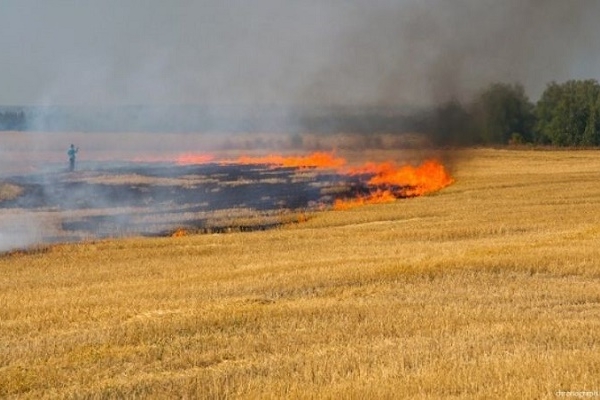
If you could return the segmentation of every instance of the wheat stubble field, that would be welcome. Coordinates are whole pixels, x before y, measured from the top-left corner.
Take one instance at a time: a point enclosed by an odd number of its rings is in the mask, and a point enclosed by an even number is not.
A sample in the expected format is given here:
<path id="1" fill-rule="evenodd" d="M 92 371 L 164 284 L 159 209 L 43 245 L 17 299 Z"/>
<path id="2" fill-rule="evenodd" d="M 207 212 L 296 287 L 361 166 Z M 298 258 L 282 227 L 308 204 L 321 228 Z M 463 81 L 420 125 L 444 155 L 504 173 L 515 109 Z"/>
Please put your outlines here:
<path id="1" fill-rule="evenodd" d="M 49 246 L 38 251 L 9 253 L 0 257 L 0 398 L 408 398 L 554 398 L 567 391 L 600 391 L 600 151 L 465 150 L 452 165 L 455 184 L 433 195 L 343 211 L 316 213 L 306 222 L 268 231 L 161 238 L 135 238 Z"/>

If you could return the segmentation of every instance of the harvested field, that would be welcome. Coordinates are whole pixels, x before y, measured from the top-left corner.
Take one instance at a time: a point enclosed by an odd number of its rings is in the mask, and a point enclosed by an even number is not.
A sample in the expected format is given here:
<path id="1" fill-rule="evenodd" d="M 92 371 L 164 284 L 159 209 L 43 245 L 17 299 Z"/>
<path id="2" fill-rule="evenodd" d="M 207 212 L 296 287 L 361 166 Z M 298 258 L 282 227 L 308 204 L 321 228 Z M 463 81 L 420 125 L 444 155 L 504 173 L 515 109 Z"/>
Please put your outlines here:
<path id="1" fill-rule="evenodd" d="M 0 201 L 0 208 L 4 213 L 19 212 L 27 219 L 42 216 L 54 221 L 54 227 L 44 232 L 43 243 L 68 240 L 141 235 L 166 235 L 179 229 L 196 232 L 231 229 L 260 229 L 281 224 L 292 214 L 309 212 L 332 203 L 332 196 L 322 193 L 332 186 L 342 187 L 348 193 L 353 183 L 331 172 L 312 173 L 294 168 L 274 168 L 264 165 L 221 165 L 215 164 L 184 166 L 155 163 L 151 164 L 131 163 L 117 167 L 101 165 L 71 173 L 61 171 L 10 177 L 6 181 L 3 192 L 19 192 Z"/>
<path id="2" fill-rule="evenodd" d="M 457 182 L 435 194 L 345 210 L 315 213 L 307 222 L 259 232 L 97 240 L 84 243 L 55 245 L 4 254 L 0 259 L 0 396 L 16 398 L 409 398 L 548 398 L 599 392 L 600 354 L 600 159 L 598 151 L 473 150 L 457 154 L 453 170 Z M 135 178 L 128 172 L 128 185 Z"/>
<path id="3" fill-rule="evenodd" d="M 177 162 L 122 162 L 86 163 L 75 172 L 56 168 L 34 173 L 4 177 L 1 182 L 0 213 L 11 219 L 0 226 L 4 232 L 16 232 L 19 226 L 33 226 L 18 233 L 24 239 L 9 242 L 10 247 L 111 237 L 140 236 L 164 236 L 172 234 L 263 230 L 306 219 L 308 213 L 331 208 L 349 208 L 366 203 L 387 202 L 439 190 L 453 182 L 442 165 L 434 160 L 424 161 L 421 166 L 370 163 L 361 167 L 345 168 L 346 160 L 325 152 L 316 152 L 308 155 L 292 156 L 272 155 L 257 157 L 243 156 L 233 160 L 211 161 L 212 155 L 188 153 L 179 156 Z M 34 240 L 27 240 L 27 230 L 34 236 Z M 0 243 L 0 251 L 7 248 Z"/>

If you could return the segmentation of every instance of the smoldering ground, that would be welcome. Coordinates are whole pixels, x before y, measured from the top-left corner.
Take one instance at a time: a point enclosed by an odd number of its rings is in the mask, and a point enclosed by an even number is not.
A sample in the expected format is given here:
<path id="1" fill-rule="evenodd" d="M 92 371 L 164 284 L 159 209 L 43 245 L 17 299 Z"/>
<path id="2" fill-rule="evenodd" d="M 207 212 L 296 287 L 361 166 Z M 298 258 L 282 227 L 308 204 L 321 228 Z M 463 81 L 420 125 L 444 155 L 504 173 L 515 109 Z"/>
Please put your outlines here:
<path id="1" fill-rule="evenodd" d="M 305 209 L 323 199 L 319 182 L 327 178 L 297 173 L 289 169 L 271 170 L 265 167 L 212 165 L 192 166 L 179 166 L 156 163 L 151 165 L 135 163 L 86 169 L 84 164 L 78 172 L 68 173 L 59 171 L 10 177 L 7 181 L 21 189 L 18 195 L 0 202 L 4 214 L 12 216 L 10 227 L 4 226 L 12 239 L 4 238 L 2 250 L 31 243 L 76 240 L 87 238 L 116 237 L 134 235 L 166 235 L 177 228 L 184 228 L 191 231 L 214 230 L 227 228 L 248 229 L 276 225 L 277 215 L 287 210 Z M 46 217 L 48 224 L 38 223 L 35 230 L 29 229 L 40 216 Z M 250 220 L 254 217 L 254 225 L 240 226 L 242 219 Z"/>
<path id="2" fill-rule="evenodd" d="M 57 171 L 10 177 L 4 182 L 20 189 L 17 194 L 0 201 L 0 207 L 3 214 L 10 217 L 9 226 L 3 226 L 7 233 L 6 237 L 2 236 L 2 251 L 35 243 L 141 235 L 168 235 L 180 229 L 190 232 L 219 232 L 229 230 L 244 231 L 269 228 L 291 222 L 298 222 L 295 216 L 331 205 L 335 196 L 354 196 L 357 190 L 368 190 L 357 178 L 339 175 L 333 171 L 320 171 L 255 164 L 225 164 L 179 165 L 159 163 L 124 163 L 117 167 L 113 165 L 82 165 L 78 171 L 70 173 Z"/>
<path id="3" fill-rule="evenodd" d="M 207 162 L 204 156 L 186 155 L 180 163 L 122 163 L 117 167 L 113 165 L 87 165 L 75 172 L 56 171 L 9 177 L 0 188 L 0 211 L 16 210 L 22 215 L 33 217 L 41 215 L 48 217 L 54 224 L 54 230 L 37 230 L 43 242 L 138 235 L 165 235 L 174 231 L 212 232 L 237 229 L 243 231 L 269 228 L 289 222 L 300 222 L 306 219 L 306 214 L 325 209 L 344 210 L 368 204 L 390 202 L 402 198 L 419 196 L 438 191 L 455 182 L 442 165 L 431 159 L 418 166 L 398 165 L 391 163 L 366 163 L 360 166 L 348 166 L 346 160 L 330 153 L 316 152 L 305 156 L 288 156 L 274 155 Z"/>
<path id="4" fill-rule="evenodd" d="M 83 147 L 90 153 L 101 147 L 106 150 L 106 159 L 115 160 L 123 149 L 137 152 L 137 143 L 144 142 L 146 154 L 161 155 L 172 150 L 173 142 L 139 139 L 145 130 L 195 133 L 216 132 L 220 136 L 267 129 L 281 134 L 384 131 L 398 134 L 414 128 L 402 118 L 386 120 L 382 117 L 391 113 L 409 114 L 416 108 L 433 106 L 455 98 L 463 102 L 488 83 L 496 81 L 522 82 L 530 96 L 536 98 L 548 82 L 597 75 L 600 55 L 595 18 L 600 10 L 600 3 L 592 0 L 474 0 L 285 2 L 272 0 L 219 2 L 110 1 L 84 5 L 80 2 L 45 2 L 5 0 L 0 18 L 0 50 L 8 62 L 2 65 L 0 104 L 42 106 L 42 112 L 31 116 L 26 129 L 38 133 L 27 137 L 28 145 L 17 150 L 19 161 L 32 165 L 31 173 L 46 169 L 48 162 L 60 163 L 69 140 L 55 132 L 67 130 L 77 132 L 110 130 L 121 135 L 105 135 L 101 141 Z M 191 105 L 204 111 L 190 120 L 178 110 Z M 3 160 L 15 156 L 15 149 L 4 141 L 0 150 Z M 35 238 L 38 220 L 34 219 L 19 224 Z M 56 106 L 77 107 L 76 113 L 57 116 Z M 107 109 L 143 104 L 124 113 Z M 187 147 L 202 152 L 202 139 Z M 2 227 L 3 237 L 11 236 L 11 228 Z"/>

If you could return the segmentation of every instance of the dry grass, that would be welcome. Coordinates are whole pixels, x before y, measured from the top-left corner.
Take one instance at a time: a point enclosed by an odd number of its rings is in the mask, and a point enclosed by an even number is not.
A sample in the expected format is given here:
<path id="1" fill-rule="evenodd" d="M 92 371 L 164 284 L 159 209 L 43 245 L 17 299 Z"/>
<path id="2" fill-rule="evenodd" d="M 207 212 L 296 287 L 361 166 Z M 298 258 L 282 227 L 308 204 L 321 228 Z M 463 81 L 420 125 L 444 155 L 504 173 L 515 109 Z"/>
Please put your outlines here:
<path id="1" fill-rule="evenodd" d="M 558 390 L 600 390 L 600 156 L 599 152 L 474 150 L 453 166 L 457 183 L 435 195 L 345 211 L 318 214 L 303 224 L 266 232 L 105 241 L 75 245 L 55 245 L 43 251 L 5 255 L 0 260 L 0 397 L 120 398 L 151 397 L 168 398 L 553 398 Z"/>
<path id="2" fill-rule="evenodd" d="M 19 186 L 9 183 L 4 183 L 0 182 L 0 201 L 11 200 L 17 197 L 22 193 L 23 189 Z"/>

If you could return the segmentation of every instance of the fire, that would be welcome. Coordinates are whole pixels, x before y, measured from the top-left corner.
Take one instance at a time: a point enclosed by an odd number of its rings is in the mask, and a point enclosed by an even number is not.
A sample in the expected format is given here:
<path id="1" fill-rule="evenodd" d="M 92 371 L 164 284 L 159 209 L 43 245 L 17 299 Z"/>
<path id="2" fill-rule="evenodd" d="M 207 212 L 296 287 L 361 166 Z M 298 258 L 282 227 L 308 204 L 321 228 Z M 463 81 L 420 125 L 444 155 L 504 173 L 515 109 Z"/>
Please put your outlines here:
<path id="1" fill-rule="evenodd" d="M 178 156 L 176 162 L 180 165 L 185 165 L 204 164 L 208 163 L 214 160 L 214 156 L 209 154 L 185 153 Z"/>
<path id="2" fill-rule="evenodd" d="M 453 179 L 442 164 L 435 160 L 427 160 L 418 166 L 406 165 L 400 166 L 393 162 L 375 163 L 366 163 L 360 167 L 346 168 L 346 159 L 335 156 L 332 152 L 315 152 L 310 154 L 297 156 L 270 155 L 257 157 L 247 156 L 242 156 L 236 159 L 219 160 L 208 154 L 185 153 L 177 157 L 177 163 L 181 165 L 196 164 L 202 164 L 212 162 L 224 164 L 263 165 L 276 167 L 334 169 L 341 175 L 364 177 L 364 185 L 361 193 L 369 192 L 347 199 L 336 199 L 332 207 L 336 210 L 344 210 L 367 204 L 374 204 L 392 202 L 399 198 L 413 197 L 435 192 L 453 183 Z"/>
<path id="3" fill-rule="evenodd" d="M 455 182 L 447 172 L 443 165 L 436 161 L 432 160 L 428 160 L 419 166 L 415 167 L 408 165 L 400 167 L 396 167 L 391 163 L 386 163 L 379 166 L 374 175 L 368 182 L 368 184 L 376 187 L 385 186 L 398 187 L 402 197 L 407 197 L 418 196 L 437 191 Z"/>
<path id="4" fill-rule="evenodd" d="M 247 156 L 242 156 L 236 159 L 217 160 L 213 155 L 207 154 L 185 153 L 178 156 L 176 160 L 178 165 L 205 164 L 211 162 L 226 164 L 259 165 L 268 165 L 281 167 L 302 168 L 313 168 L 336 169 L 343 167 L 346 163 L 345 159 L 337 157 L 332 153 L 328 152 L 315 152 L 308 155 L 302 156 L 296 156 L 270 155 L 257 157 Z"/>
<path id="5" fill-rule="evenodd" d="M 359 196 L 355 198 L 349 199 L 336 199 L 333 206 L 333 209 L 338 211 L 342 210 L 346 210 L 368 204 L 377 204 L 393 202 L 397 199 L 395 195 L 389 190 L 384 190 L 378 189 L 366 196 Z"/>
<path id="6" fill-rule="evenodd" d="M 271 155 L 260 157 L 251 157 L 243 156 L 234 161 L 234 163 L 245 164 L 262 164 L 286 167 L 303 168 L 321 168 L 338 169 L 345 165 L 346 159 L 335 157 L 333 153 L 325 152 L 315 152 L 305 156 L 293 156 Z"/>
<path id="7" fill-rule="evenodd" d="M 183 228 L 179 228 L 171 234 L 171 237 L 175 237 L 174 238 L 178 237 L 182 237 L 187 236 L 188 232 L 184 229 Z"/>
<path id="8" fill-rule="evenodd" d="M 437 191 L 453 183 L 453 179 L 448 173 L 443 165 L 434 160 L 429 160 L 416 167 L 410 165 L 398 166 L 394 163 L 388 162 L 379 164 L 368 163 L 361 167 L 349 169 L 347 174 L 354 175 L 371 175 L 367 182 L 372 191 L 369 195 L 345 200 L 336 200 L 334 204 L 334 210 L 343 210 L 363 205 L 390 202 L 400 198 L 419 196 Z"/>

